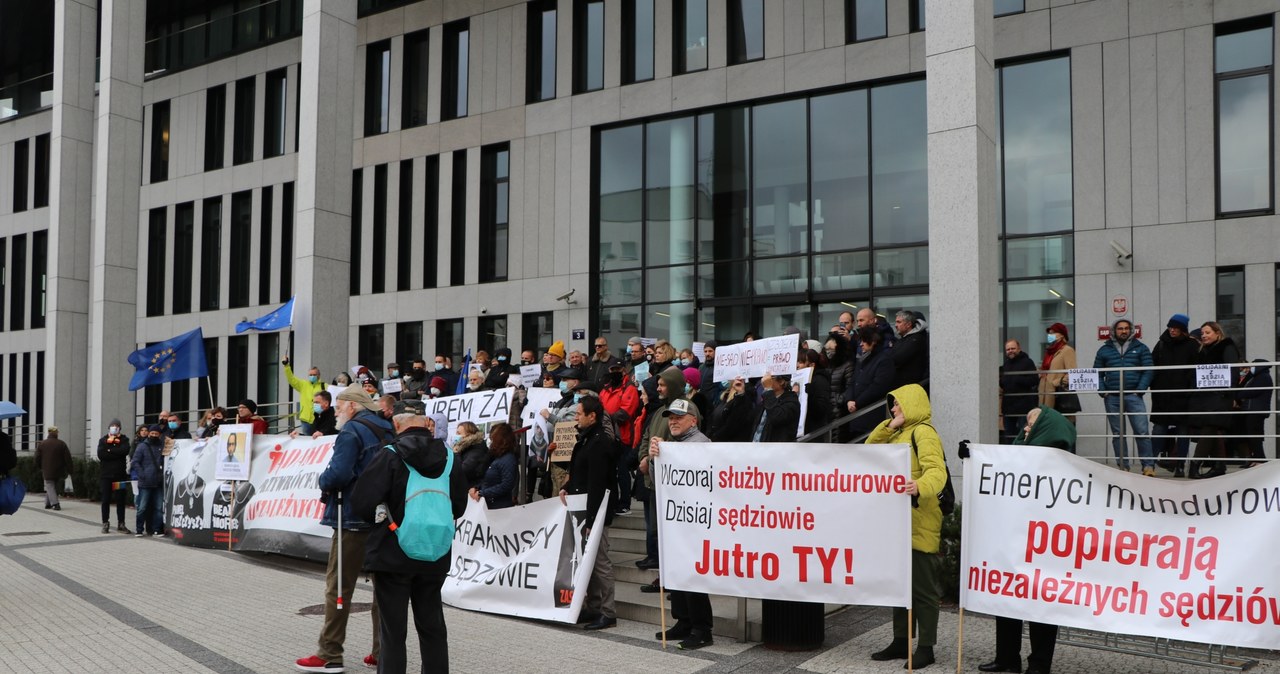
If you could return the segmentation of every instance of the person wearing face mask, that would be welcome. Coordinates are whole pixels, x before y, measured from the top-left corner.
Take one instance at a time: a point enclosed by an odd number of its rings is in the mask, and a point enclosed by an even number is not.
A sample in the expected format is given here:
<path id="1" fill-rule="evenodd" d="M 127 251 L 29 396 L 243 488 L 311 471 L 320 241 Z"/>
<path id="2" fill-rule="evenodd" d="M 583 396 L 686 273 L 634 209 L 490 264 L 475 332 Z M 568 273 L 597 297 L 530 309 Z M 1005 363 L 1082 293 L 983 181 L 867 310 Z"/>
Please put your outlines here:
<path id="1" fill-rule="evenodd" d="M 657 534 L 657 520 L 658 512 L 655 497 L 653 475 L 650 470 L 649 451 L 654 437 L 666 442 L 672 439 L 667 422 L 662 413 L 674 402 L 681 399 L 685 384 L 683 372 L 676 368 L 665 368 L 650 379 L 656 381 L 654 394 L 645 393 L 649 401 L 645 409 L 646 420 L 642 437 L 636 448 L 639 471 L 645 476 L 643 481 L 645 489 L 644 504 L 646 524 L 646 556 L 634 563 L 642 570 L 653 570 L 659 568 L 659 544 Z"/>
<path id="2" fill-rule="evenodd" d="M 496 350 L 491 366 L 485 376 L 482 388 L 486 390 L 500 390 L 505 387 L 510 376 L 519 372 L 518 368 L 511 363 L 512 351 L 508 348 L 504 347 Z"/>
<path id="3" fill-rule="evenodd" d="M 332 379 L 331 384 L 335 386 L 345 387 L 351 385 L 353 382 L 352 377 L 346 371 L 341 372 Z"/>
<path id="4" fill-rule="evenodd" d="M 395 361 L 387 364 L 384 370 L 386 380 L 399 380 L 401 376 L 400 366 Z M 391 392 L 383 390 L 381 394 L 393 396 L 397 401 L 401 399 L 401 393 L 403 390 L 403 383 L 401 380 L 401 392 Z M 385 388 L 381 381 L 378 386 L 381 389 Z"/>
<path id="5" fill-rule="evenodd" d="M 547 409 L 541 411 L 542 417 L 554 428 L 557 423 L 576 421 L 577 402 L 582 395 L 573 391 L 580 383 L 582 375 L 576 370 L 571 368 L 562 368 L 558 371 L 559 379 L 558 386 L 562 397 Z M 564 485 L 569 476 L 564 462 L 554 462 L 549 464 L 548 473 L 552 488 L 552 493 L 558 492 Z M 555 442 L 549 444 L 549 451 L 556 449 Z"/>
<path id="6" fill-rule="evenodd" d="M 338 434 L 335 411 L 332 405 L 332 396 L 329 391 L 320 391 L 313 397 L 312 410 L 314 415 L 312 438 L 334 435 Z"/>
<path id="7" fill-rule="evenodd" d="M 455 460 L 459 465 L 469 490 L 480 485 L 486 471 L 488 449 L 485 444 L 484 435 L 474 423 L 468 421 L 460 422 L 446 444 L 452 445 L 452 450 L 455 454 Z"/>
<path id="8" fill-rule="evenodd" d="M 699 388 L 703 395 L 710 403 L 710 409 L 714 410 L 721 402 L 720 396 L 725 387 L 723 383 L 714 381 L 714 361 L 715 351 L 718 345 L 715 341 L 709 341 L 704 344 L 702 361 L 698 368 L 701 382 Z"/>
<path id="9" fill-rule="evenodd" d="M 701 391 L 701 375 L 697 367 L 691 365 L 683 367 L 682 372 L 686 382 L 683 397 L 695 405 L 699 411 L 700 429 L 704 428 L 708 425 L 711 408 L 711 403 Z"/>
<path id="10" fill-rule="evenodd" d="M 163 451 L 164 447 L 163 426 L 156 424 L 149 428 L 147 439 L 136 447 L 131 465 L 131 477 L 137 481 L 138 492 L 136 502 L 136 516 L 135 535 L 139 537 L 163 534 L 163 509 L 161 503 L 163 480 Z"/>
<path id="11" fill-rule="evenodd" d="M 487 466 L 483 472 L 481 481 L 469 490 L 470 497 L 474 500 L 485 499 L 487 508 L 491 510 L 510 507 L 514 505 L 513 495 L 518 479 L 516 452 L 517 447 L 514 432 L 509 423 L 497 423 L 490 428 L 487 452 Z M 485 449 L 484 442 L 478 442 L 479 447 Z M 481 435 L 477 429 L 476 436 Z"/>
<path id="12" fill-rule="evenodd" d="M 1152 399 L 1153 452 L 1158 456 L 1169 458 L 1160 465 L 1174 472 L 1174 477 L 1184 477 L 1185 463 L 1189 448 L 1187 417 L 1190 390 L 1195 389 L 1195 370 L 1189 366 L 1194 364 L 1199 350 L 1199 343 L 1188 335 L 1190 316 L 1178 313 L 1172 315 L 1152 350 L 1152 360 L 1156 368 L 1151 385 Z M 1165 370 L 1164 366 L 1185 366 Z"/>
<path id="13" fill-rule="evenodd" d="M 1067 327 L 1061 323 L 1053 323 L 1046 331 L 1046 341 L 1047 345 L 1040 370 L 1060 370 L 1055 373 L 1041 373 L 1039 384 L 1039 404 L 1056 408 L 1056 393 L 1059 387 L 1065 387 L 1067 373 L 1062 370 L 1075 369 L 1077 365 L 1076 351 L 1069 343 L 1069 335 Z M 1066 418 L 1074 425 L 1075 419 L 1073 414 Z"/>
<path id="14" fill-rule="evenodd" d="M 109 517 L 111 501 L 116 498 L 116 509 L 117 531 L 121 533 L 132 533 L 125 525 L 125 505 L 128 475 L 126 465 L 131 446 L 129 438 L 123 434 L 120 420 L 113 418 L 109 424 L 107 434 L 99 440 L 97 454 L 100 464 L 100 480 L 102 533 L 110 533 Z"/>
<path id="15" fill-rule="evenodd" d="M 300 404 L 298 412 L 299 428 L 300 433 L 304 435 L 311 435 L 314 430 L 313 426 L 315 413 L 312 408 L 307 402 L 313 399 L 316 394 L 326 388 L 321 376 L 320 370 L 314 366 L 308 369 L 307 379 L 296 377 L 292 369 L 290 359 L 287 355 L 282 361 L 283 369 L 290 387 L 297 391 Z"/>
<path id="16" fill-rule="evenodd" d="M 443 377 L 438 375 L 432 377 L 427 392 L 426 398 L 430 399 L 439 398 L 447 395 L 448 387 L 447 380 Z"/>
<path id="17" fill-rule="evenodd" d="M 845 397 L 845 392 L 854 377 L 854 359 L 849 339 L 844 334 L 834 331 L 828 335 L 823 347 L 823 353 L 827 359 L 830 370 L 831 386 L 830 398 L 831 404 L 831 418 L 835 419 L 847 413 L 846 406 L 848 401 Z M 842 426 L 837 434 L 837 441 L 847 440 L 847 428 Z M 842 323 L 846 314 L 852 321 L 852 315 L 846 312 L 841 315 Z"/>
<path id="18" fill-rule="evenodd" d="M 217 435 L 219 426 L 225 421 L 225 410 L 221 407 L 214 407 L 206 412 L 197 428 L 196 435 L 197 438 L 210 438 Z"/>
<path id="19" fill-rule="evenodd" d="M 433 366 L 433 377 L 437 376 L 443 378 L 446 386 L 441 387 L 441 393 L 437 395 L 445 396 L 452 395 L 456 390 L 459 375 L 460 374 L 452 369 L 451 357 L 445 354 L 436 354 Z"/>
<path id="20" fill-rule="evenodd" d="M 401 400 L 420 399 L 428 396 L 429 382 L 425 361 L 420 358 L 413 360 L 410 371 L 403 379 L 403 389 L 401 395 Z"/>
<path id="21" fill-rule="evenodd" d="M 520 364 L 522 366 L 535 364 L 537 362 L 536 353 L 532 350 L 527 349 L 522 351 L 520 360 Z"/>
<path id="22" fill-rule="evenodd" d="M 170 414 L 167 416 L 163 435 L 174 440 L 187 439 L 192 439 L 192 436 L 177 414 Z"/>

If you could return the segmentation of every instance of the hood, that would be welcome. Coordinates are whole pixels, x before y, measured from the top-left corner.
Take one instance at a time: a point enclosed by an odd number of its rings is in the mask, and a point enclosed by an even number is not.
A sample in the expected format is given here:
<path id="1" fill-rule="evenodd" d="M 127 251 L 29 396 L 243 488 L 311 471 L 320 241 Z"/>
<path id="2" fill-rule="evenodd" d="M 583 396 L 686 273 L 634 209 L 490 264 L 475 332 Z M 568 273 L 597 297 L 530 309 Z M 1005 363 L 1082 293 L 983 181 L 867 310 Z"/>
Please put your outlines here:
<path id="1" fill-rule="evenodd" d="M 913 426 L 922 423 L 929 423 L 931 419 L 931 407 L 928 396 L 924 389 L 917 384 L 908 384 L 892 391 L 889 395 L 901 406 L 906 422 L 903 427 Z"/>
<path id="2" fill-rule="evenodd" d="M 1266 359 L 1254 359 L 1251 366 L 1255 372 L 1255 375 L 1266 373 L 1270 370 L 1270 365 L 1260 365 L 1260 363 L 1267 363 Z"/>
<path id="3" fill-rule="evenodd" d="M 1073 452 L 1076 445 L 1077 431 L 1076 427 L 1061 414 L 1048 405 L 1039 405 L 1040 414 L 1024 444 L 1030 445 L 1058 447 Z"/>
<path id="4" fill-rule="evenodd" d="M 448 419 L 445 414 L 433 413 L 426 416 L 432 419 L 435 424 L 435 428 L 434 439 L 443 440 L 448 437 Z"/>
<path id="5" fill-rule="evenodd" d="M 898 337 L 898 339 L 902 339 L 913 334 L 924 332 L 927 328 L 927 323 L 922 319 L 917 318 L 914 327 L 905 334 Z"/>
<path id="6" fill-rule="evenodd" d="M 423 476 L 430 478 L 437 478 L 443 473 L 448 457 L 448 451 L 444 444 L 433 437 L 424 427 L 413 427 L 398 436 L 395 441 L 396 452 L 406 464 Z"/>
<path id="7" fill-rule="evenodd" d="M 666 385 L 668 396 L 663 402 L 669 402 L 683 396 L 684 387 L 686 383 L 685 377 L 679 368 L 670 367 L 661 371 L 658 376 Z"/>

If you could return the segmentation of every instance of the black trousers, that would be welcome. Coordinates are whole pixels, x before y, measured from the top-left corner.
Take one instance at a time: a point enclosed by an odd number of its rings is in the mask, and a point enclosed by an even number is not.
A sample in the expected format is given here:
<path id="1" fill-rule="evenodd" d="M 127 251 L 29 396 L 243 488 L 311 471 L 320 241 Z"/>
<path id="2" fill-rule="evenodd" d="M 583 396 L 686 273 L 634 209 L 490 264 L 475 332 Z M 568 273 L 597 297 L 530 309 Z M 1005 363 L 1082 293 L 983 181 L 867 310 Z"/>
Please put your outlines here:
<path id="1" fill-rule="evenodd" d="M 374 591 L 379 610 L 381 647 L 378 668 L 378 674 L 405 674 L 407 665 L 406 649 L 408 606 L 411 602 L 420 651 L 422 674 L 447 674 L 449 670 L 447 632 L 441 597 L 441 588 L 445 579 L 445 574 L 404 574 L 377 572 L 374 576 Z"/>
<path id="2" fill-rule="evenodd" d="M 110 506 L 113 496 L 116 500 L 117 524 L 125 525 L 126 491 L 129 487 L 127 481 L 100 479 L 101 507 L 101 520 L 104 524 L 109 523 Z M 112 487 L 112 482 L 124 482 L 121 487 L 113 492 Z"/>
<path id="3" fill-rule="evenodd" d="M 704 593 L 675 590 L 670 590 L 672 616 L 680 623 L 687 623 L 692 631 L 699 634 L 711 635 L 713 616 L 709 595 Z"/>
<path id="4" fill-rule="evenodd" d="M 996 617 L 996 660 L 1005 665 L 1021 664 L 1022 621 L 1003 617 Z M 1058 626 L 1034 622 L 1029 622 L 1030 644 L 1031 649 L 1028 658 L 1028 666 L 1036 666 L 1048 672 L 1052 662 L 1058 630 Z"/>

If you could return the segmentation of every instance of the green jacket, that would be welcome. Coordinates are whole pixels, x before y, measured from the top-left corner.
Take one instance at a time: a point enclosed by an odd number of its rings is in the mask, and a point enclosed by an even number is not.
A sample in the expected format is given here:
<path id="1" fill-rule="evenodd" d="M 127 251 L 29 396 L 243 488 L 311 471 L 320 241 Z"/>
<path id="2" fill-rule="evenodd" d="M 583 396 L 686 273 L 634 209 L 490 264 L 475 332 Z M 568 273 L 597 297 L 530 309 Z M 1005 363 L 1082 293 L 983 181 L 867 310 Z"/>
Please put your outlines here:
<path id="1" fill-rule="evenodd" d="M 1077 433 L 1076 426 L 1070 423 L 1063 415 L 1047 405 L 1039 405 L 1040 414 L 1028 438 L 1025 430 L 1019 432 L 1014 441 L 1014 445 L 1028 445 L 1053 447 L 1075 453 Z"/>
<path id="2" fill-rule="evenodd" d="M 656 437 L 663 441 L 668 441 L 672 440 L 667 419 L 662 416 L 668 405 L 681 397 L 686 383 L 683 374 L 678 368 L 669 367 L 657 375 L 665 383 L 669 397 L 662 400 L 662 404 L 654 410 L 652 415 L 645 422 L 645 429 L 637 449 L 638 460 L 644 460 L 648 455 L 651 438 Z M 647 488 L 653 488 L 652 471 L 644 474 L 644 482 Z M 696 418 L 701 422 L 701 418 L 695 405 L 693 409 Z"/>
<path id="3" fill-rule="evenodd" d="M 300 398 L 300 406 L 298 414 L 299 420 L 306 423 L 313 423 L 315 415 L 313 408 L 313 399 L 316 394 L 324 390 L 326 385 L 322 380 L 313 384 L 307 379 L 301 379 L 295 376 L 290 365 L 284 365 L 284 370 L 287 380 L 291 387 L 299 392 Z"/>
<path id="4" fill-rule="evenodd" d="M 882 422 L 871 432 L 866 444 L 911 444 L 913 434 L 917 451 L 911 452 L 911 476 L 917 483 L 919 493 L 918 506 L 912 509 L 912 549 L 927 553 L 937 553 L 940 546 L 942 515 L 937 496 L 945 486 L 947 475 L 945 460 L 940 437 L 931 425 L 931 408 L 927 393 L 917 384 L 909 384 L 889 392 L 901 407 L 906 421 L 900 429 L 890 428 L 891 418 Z"/>

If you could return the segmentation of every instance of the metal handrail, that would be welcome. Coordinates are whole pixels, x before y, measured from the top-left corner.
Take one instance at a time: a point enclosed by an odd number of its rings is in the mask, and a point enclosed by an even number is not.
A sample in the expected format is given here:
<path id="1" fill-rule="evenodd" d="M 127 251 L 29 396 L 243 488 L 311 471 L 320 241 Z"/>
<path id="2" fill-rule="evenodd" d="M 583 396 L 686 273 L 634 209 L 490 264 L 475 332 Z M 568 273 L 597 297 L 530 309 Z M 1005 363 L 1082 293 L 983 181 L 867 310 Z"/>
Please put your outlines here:
<path id="1" fill-rule="evenodd" d="M 857 419 L 870 414 L 876 410 L 883 410 L 887 403 L 887 397 L 879 400 L 865 408 L 854 412 L 845 414 L 814 431 L 797 438 L 798 443 L 820 441 L 823 436 Z M 870 435 L 869 432 L 850 439 L 847 443 L 854 444 L 860 442 Z M 916 384 L 927 388 L 930 379 L 927 377 Z"/>

